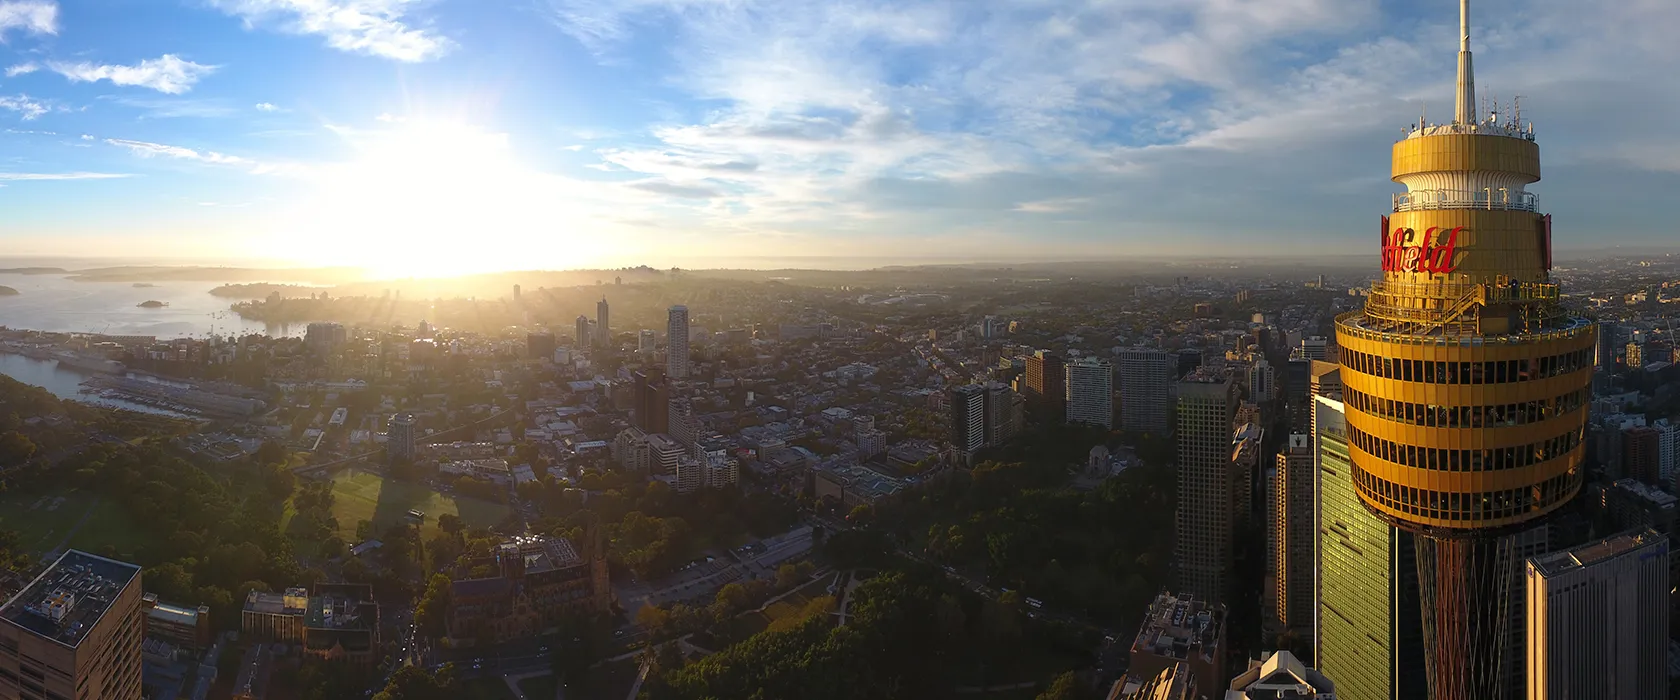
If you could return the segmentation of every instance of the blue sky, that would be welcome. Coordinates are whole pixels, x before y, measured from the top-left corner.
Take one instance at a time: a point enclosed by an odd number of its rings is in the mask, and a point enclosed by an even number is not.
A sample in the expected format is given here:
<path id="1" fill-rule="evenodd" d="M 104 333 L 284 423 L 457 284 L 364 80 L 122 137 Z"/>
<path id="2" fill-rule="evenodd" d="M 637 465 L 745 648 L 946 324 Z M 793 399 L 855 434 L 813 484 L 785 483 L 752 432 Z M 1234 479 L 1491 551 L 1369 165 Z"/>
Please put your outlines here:
<path id="1" fill-rule="evenodd" d="M 17 255 L 139 254 L 208 259 L 261 256 L 414 272 L 625 264 L 698 265 L 759 257 L 822 255 L 963 259 L 1118 257 L 1132 254 L 1370 252 L 1368 230 L 1396 187 L 1386 179 L 1389 143 L 1426 108 L 1435 119 L 1449 113 L 1458 3 L 1336 0 L 0 0 L 0 248 Z M 1557 220 L 1559 247 L 1672 244 L 1676 232 L 1663 207 L 1680 184 L 1679 110 L 1680 4 L 1669 1 L 1477 0 L 1472 8 L 1479 86 L 1499 96 L 1524 95 L 1524 119 L 1537 122 L 1547 179 L 1533 188 Z"/>

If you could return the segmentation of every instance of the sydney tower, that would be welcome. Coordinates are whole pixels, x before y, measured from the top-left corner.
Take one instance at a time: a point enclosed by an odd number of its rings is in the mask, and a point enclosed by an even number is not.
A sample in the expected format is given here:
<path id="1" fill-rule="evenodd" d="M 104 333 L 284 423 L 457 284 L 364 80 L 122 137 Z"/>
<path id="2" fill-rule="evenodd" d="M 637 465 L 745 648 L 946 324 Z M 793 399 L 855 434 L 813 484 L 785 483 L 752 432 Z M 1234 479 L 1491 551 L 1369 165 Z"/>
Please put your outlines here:
<path id="1" fill-rule="evenodd" d="M 1477 111 L 1466 0 L 1461 0 L 1461 37 L 1455 116 L 1449 124 L 1416 123 L 1393 147 L 1392 178 L 1408 190 L 1396 196 L 1381 229 L 1381 280 L 1373 284 L 1365 309 L 1336 319 L 1354 485 L 1364 505 L 1382 519 L 1415 535 L 1430 697 L 1436 700 L 1477 700 L 1507 697 L 1500 666 L 1508 630 L 1508 606 L 1519 580 L 1513 534 L 1532 527 L 1579 492 L 1596 335 L 1595 325 L 1560 306 L 1557 286 L 1551 282 L 1551 222 L 1524 188 L 1540 179 L 1539 154 L 1532 127 L 1522 128 L 1519 116 Z"/>

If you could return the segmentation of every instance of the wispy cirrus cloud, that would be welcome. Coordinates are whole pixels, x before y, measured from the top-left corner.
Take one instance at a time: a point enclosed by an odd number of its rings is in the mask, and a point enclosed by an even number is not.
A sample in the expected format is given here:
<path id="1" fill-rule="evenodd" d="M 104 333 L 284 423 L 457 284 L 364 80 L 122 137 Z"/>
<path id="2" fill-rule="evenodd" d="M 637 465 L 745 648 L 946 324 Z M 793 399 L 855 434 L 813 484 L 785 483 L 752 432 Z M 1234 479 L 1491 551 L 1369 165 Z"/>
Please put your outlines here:
<path id="1" fill-rule="evenodd" d="M 167 94 L 182 94 L 190 91 L 199 80 L 215 71 L 219 66 L 199 64 L 179 57 L 173 54 L 166 54 L 156 59 L 145 59 L 134 65 L 100 64 L 89 62 L 73 62 L 51 61 L 46 64 L 47 68 L 75 82 L 88 82 L 109 81 L 115 85 L 144 87 Z"/>
<path id="2" fill-rule="evenodd" d="M 43 173 L 0 172 L 0 181 L 45 181 L 113 179 L 130 177 L 131 175 L 123 173 L 83 172 Z"/>
<path id="3" fill-rule="evenodd" d="M 58 5 L 50 0 L 0 0 L 0 40 L 4 40 L 7 33 L 17 30 L 30 34 L 43 34 L 52 35 L 58 33 Z"/>
<path id="4" fill-rule="evenodd" d="M 51 111 L 51 107 L 45 103 L 31 98 L 27 95 L 20 94 L 13 96 L 0 96 L 0 108 L 20 114 L 23 120 L 33 120 Z"/>
<path id="5" fill-rule="evenodd" d="M 274 112 L 279 111 L 279 107 L 269 102 L 260 102 L 253 106 L 257 111 L 264 112 Z"/>
<path id="6" fill-rule="evenodd" d="M 212 6 L 242 19 L 249 28 L 273 23 L 287 33 L 324 36 L 328 45 L 339 50 L 407 62 L 420 62 L 438 58 L 453 48 L 454 42 L 432 30 L 413 26 L 415 19 L 410 15 L 425 0 L 211 0 Z"/>
<path id="7" fill-rule="evenodd" d="M 184 147 L 134 140 L 105 138 L 105 143 L 126 149 L 135 155 L 145 158 L 162 157 L 225 165 L 254 165 L 253 161 L 241 157 L 228 155 L 212 151 L 201 151 Z"/>
<path id="8" fill-rule="evenodd" d="M 27 63 L 18 64 L 8 67 L 5 72 L 6 77 L 10 78 L 35 72 L 40 69 L 40 65 L 33 62 L 25 62 Z"/>

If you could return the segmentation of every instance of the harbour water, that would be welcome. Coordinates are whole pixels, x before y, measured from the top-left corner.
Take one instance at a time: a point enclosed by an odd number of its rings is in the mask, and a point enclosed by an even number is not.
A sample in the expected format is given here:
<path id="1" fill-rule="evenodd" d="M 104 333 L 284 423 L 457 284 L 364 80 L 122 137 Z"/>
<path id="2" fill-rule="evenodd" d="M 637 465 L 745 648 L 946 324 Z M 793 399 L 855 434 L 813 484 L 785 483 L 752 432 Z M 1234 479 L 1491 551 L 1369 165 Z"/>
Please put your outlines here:
<path id="1" fill-rule="evenodd" d="M 169 415 L 180 415 L 175 413 L 142 404 L 104 396 L 94 393 L 81 393 L 81 383 L 93 374 L 61 366 L 54 360 L 42 360 L 9 353 L 0 353 L 0 373 L 22 382 L 44 388 L 59 398 L 142 412 Z"/>
<path id="2" fill-rule="evenodd" d="M 159 282 L 149 287 L 135 287 L 131 282 L 77 282 L 58 274 L 36 275 L 0 274 L 0 285 L 19 290 L 17 296 L 0 296 L 0 327 L 60 332 L 86 332 L 119 335 L 153 335 L 163 339 L 186 337 L 239 336 L 256 333 L 274 336 L 299 335 L 304 325 L 271 325 L 243 319 L 228 309 L 235 300 L 208 294 L 218 284 L 210 282 Z M 163 308 L 139 308 L 139 304 L 150 299 L 167 303 Z"/>

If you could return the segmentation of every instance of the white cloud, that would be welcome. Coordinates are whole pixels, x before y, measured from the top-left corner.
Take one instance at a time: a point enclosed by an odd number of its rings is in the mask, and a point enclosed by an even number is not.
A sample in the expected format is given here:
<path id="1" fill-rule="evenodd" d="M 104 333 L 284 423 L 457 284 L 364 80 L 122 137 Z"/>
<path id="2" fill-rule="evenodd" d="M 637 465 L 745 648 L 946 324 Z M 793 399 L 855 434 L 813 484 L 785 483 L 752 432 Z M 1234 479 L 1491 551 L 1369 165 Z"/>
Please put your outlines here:
<path id="1" fill-rule="evenodd" d="M 50 0 L 0 0 L 0 41 L 9 32 L 15 29 L 31 34 L 58 34 L 58 5 Z"/>
<path id="2" fill-rule="evenodd" d="M 129 177 L 131 175 L 118 173 L 80 172 L 54 173 L 32 173 L 0 172 L 0 181 L 46 181 L 69 180 L 110 179 Z"/>
<path id="3" fill-rule="evenodd" d="M 53 61 L 47 64 L 48 68 L 75 82 L 94 82 L 107 79 L 115 85 L 144 87 L 168 94 L 181 94 L 187 92 L 202 78 L 214 72 L 218 66 L 200 64 L 180 58 L 173 54 L 165 54 L 159 58 L 143 60 L 134 66 L 99 64 L 84 62 L 73 63 Z"/>
<path id="4" fill-rule="evenodd" d="M 1457 18 L 1450 5 L 1425 8 L 1366 0 L 999 0 L 982 4 L 912 0 L 547 0 L 551 18 L 561 29 L 610 62 L 619 47 L 663 46 L 671 53 L 666 82 L 707 104 L 694 118 L 672 111 L 614 148 L 598 148 L 599 168 L 668 190 L 667 204 L 696 218 L 700 229 L 746 236 L 793 235 L 803 244 L 830 243 L 849 255 L 853 237 L 884 237 L 904 251 L 957 233 L 1029 241 L 1051 222 L 1098 249 L 1130 235 L 1180 246 L 1232 245 L 1225 230 L 1286 233 L 1291 246 L 1358 248 L 1348 231 L 1381 209 L 1390 184 L 1385 144 L 1429 102 L 1432 117 L 1450 106 Z M 1538 0 L 1517 12 L 1514 0 L 1488 0 L 1472 28 L 1481 85 L 1526 95 L 1524 116 L 1538 115 L 1548 159 L 1547 203 L 1601 216 L 1584 227 L 1663 231 L 1618 211 L 1640 196 L 1661 198 L 1661 175 L 1676 172 L 1680 137 L 1663 118 L 1680 110 L 1680 48 L 1663 31 L 1680 23 L 1680 2 L 1595 3 L 1584 13 L 1577 0 Z M 1571 160 L 1616 176 L 1566 181 Z M 719 193 L 703 200 L 681 197 L 688 186 Z M 735 171 L 706 168 L 719 162 L 754 165 Z M 1643 109 L 1603 111 L 1603 104 L 1641 104 Z"/>
<path id="5" fill-rule="evenodd" d="M 15 96 L 0 96 L 0 108 L 19 113 L 24 120 L 32 120 L 51 111 L 49 106 L 26 95 L 20 94 Z"/>
<path id="6" fill-rule="evenodd" d="M 106 138 L 106 143 L 126 149 L 138 156 L 147 158 L 157 156 L 216 164 L 233 165 L 253 165 L 252 161 L 236 156 L 231 156 L 212 151 L 199 151 L 183 147 L 133 140 Z"/>
<path id="7" fill-rule="evenodd" d="M 284 32 L 324 36 L 330 47 L 344 51 L 408 62 L 420 62 L 440 57 L 453 47 L 453 42 L 434 31 L 412 26 L 411 11 L 425 0 L 211 0 L 211 4 L 224 12 L 240 17 L 250 26 L 277 21 Z"/>
<path id="8" fill-rule="evenodd" d="M 95 137 L 89 134 L 81 134 L 80 139 L 84 141 L 91 141 L 95 140 Z"/>
<path id="9" fill-rule="evenodd" d="M 254 107 L 255 109 L 262 112 L 273 112 L 278 111 L 279 108 L 274 104 L 266 102 L 259 102 Z"/>
<path id="10" fill-rule="evenodd" d="M 40 65 L 33 62 L 28 62 L 14 65 L 6 69 L 5 74 L 8 78 L 14 77 L 35 72 L 40 69 Z"/>

